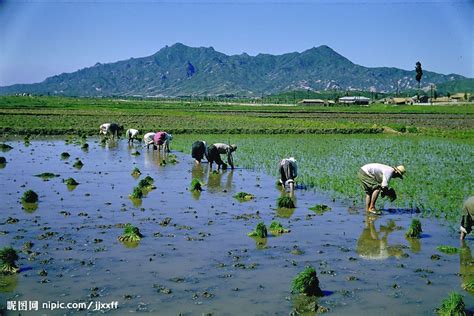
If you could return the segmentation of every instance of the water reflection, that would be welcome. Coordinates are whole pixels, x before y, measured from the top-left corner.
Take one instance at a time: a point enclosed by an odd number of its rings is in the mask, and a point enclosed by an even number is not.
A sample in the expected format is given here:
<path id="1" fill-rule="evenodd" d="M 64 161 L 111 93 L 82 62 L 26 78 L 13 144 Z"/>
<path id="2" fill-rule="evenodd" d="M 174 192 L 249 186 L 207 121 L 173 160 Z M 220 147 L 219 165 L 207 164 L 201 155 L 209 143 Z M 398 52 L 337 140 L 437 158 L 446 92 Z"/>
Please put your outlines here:
<path id="1" fill-rule="evenodd" d="M 399 258 L 403 253 L 402 246 L 398 245 L 388 246 L 388 238 L 389 234 L 396 230 L 396 226 L 393 220 L 388 221 L 386 226 L 381 224 L 378 232 L 374 224 L 378 217 L 371 216 L 367 216 L 365 220 L 365 226 L 357 243 L 356 250 L 360 257 L 369 260 L 382 260 L 393 256 Z"/>
<path id="2" fill-rule="evenodd" d="M 232 188 L 233 176 L 234 172 L 233 170 L 227 171 L 228 170 L 224 170 L 216 173 L 212 172 L 209 172 L 207 184 L 207 187 L 210 192 L 219 192 L 224 190 L 230 191 Z M 225 174 L 225 183 L 223 187 L 222 182 L 222 181 L 224 177 Z"/>
<path id="3" fill-rule="evenodd" d="M 192 168 L 192 179 L 196 178 L 200 180 L 201 184 L 205 182 L 206 172 L 206 168 L 202 165 L 204 164 L 194 164 Z"/>
<path id="4" fill-rule="evenodd" d="M 460 267 L 461 287 L 469 292 L 474 293 L 474 261 L 472 257 L 471 249 L 470 248 L 465 241 L 461 241 L 460 262 Z"/>
<path id="5" fill-rule="evenodd" d="M 7 274 L 5 275 L 0 273 L 0 292 L 10 292 L 14 291 L 17 286 L 18 282 L 18 275 L 17 273 L 11 274 Z"/>

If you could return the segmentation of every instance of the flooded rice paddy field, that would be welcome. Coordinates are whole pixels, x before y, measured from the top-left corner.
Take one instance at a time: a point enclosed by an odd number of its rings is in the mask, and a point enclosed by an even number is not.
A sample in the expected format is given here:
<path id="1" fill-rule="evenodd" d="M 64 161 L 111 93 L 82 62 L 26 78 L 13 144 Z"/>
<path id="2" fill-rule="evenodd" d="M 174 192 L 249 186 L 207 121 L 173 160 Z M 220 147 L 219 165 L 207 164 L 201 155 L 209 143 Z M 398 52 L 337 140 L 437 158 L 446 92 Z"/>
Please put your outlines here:
<path id="1" fill-rule="evenodd" d="M 290 294 L 291 280 L 309 264 L 315 267 L 325 296 L 317 301 L 332 314 L 375 315 L 431 314 L 452 289 L 461 293 L 468 308 L 474 308 L 474 297 L 460 286 L 474 275 L 471 256 L 472 237 L 468 238 L 461 254 L 447 255 L 435 249 L 440 245 L 460 246 L 458 235 L 448 224 L 421 217 L 419 213 L 386 210 L 382 216 L 366 217 L 362 205 L 353 205 L 352 200 L 335 200 L 312 190 L 296 190 L 296 209 L 277 209 L 276 200 L 282 193 L 276 185 L 274 177 L 244 169 L 229 170 L 216 174 L 209 173 L 207 164 L 195 168 L 191 156 L 175 152 L 178 163 L 162 164 L 164 157 L 139 145 L 129 146 L 126 141 L 100 146 L 96 139 L 88 139 L 89 147 L 86 151 L 76 144 L 66 144 L 64 140 L 35 140 L 27 147 L 20 141 L 6 141 L 14 149 L 0 154 L 8 159 L 0 173 L 1 211 L 0 242 L 2 246 L 10 245 L 19 251 L 21 273 L 1 279 L 0 308 L 4 310 L 7 300 L 59 301 L 63 302 L 118 301 L 118 310 L 105 310 L 111 314 L 138 312 L 165 315 L 198 315 L 209 313 L 220 315 L 286 315 L 295 309 L 301 309 L 300 300 Z M 268 226 L 275 219 L 292 232 L 261 240 L 246 236 L 262 220 Z M 139 202 L 127 198 L 139 181 L 148 175 L 154 178 L 156 187 Z M 137 226 L 144 237 L 137 245 L 125 245 L 117 240 L 127 222 Z M 413 218 L 420 218 L 423 229 L 422 239 L 413 241 L 406 239 L 404 234 Z M 25 209 L 20 201 L 21 195 L 30 188 L 40 195 L 37 207 Z M 199 195 L 189 191 L 191 180 L 196 177 L 206 184 Z M 240 203 L 232 196 L 241 191 L 252 193 L 256 199 Z M 332 209 L 319 215 L 309 209 L 316 204 L 326 204 Z M 60 175 L 47 181 L 33 175 L 48 172 Z M 80 184 L 70 188 L 62 181 L 71 176 Z M 40 310 L 46 314 L 72 314 L 77 311 L 56 311 Z M 143 174 L 136 179 L 130 175 L 136 166 Z M 77 157 L 85 164 L 81 169 L 72 167 Z M 21 250 L 26 242 L 33 242 L 30 253 Z M 69 159 L 60 159 L 62 151 L 70 154 Z"/>

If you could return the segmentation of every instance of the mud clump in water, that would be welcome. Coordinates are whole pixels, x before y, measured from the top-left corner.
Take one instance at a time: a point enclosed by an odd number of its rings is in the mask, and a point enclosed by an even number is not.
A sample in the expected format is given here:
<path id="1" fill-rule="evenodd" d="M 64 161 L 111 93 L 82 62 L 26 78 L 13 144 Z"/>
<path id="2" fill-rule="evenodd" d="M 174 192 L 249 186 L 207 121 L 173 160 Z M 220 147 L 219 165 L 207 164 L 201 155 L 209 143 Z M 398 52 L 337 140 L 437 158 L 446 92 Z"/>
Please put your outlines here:
<path id="1" fill-rule="evenodd" d="M 132 176 L 136 178 L 138 178 L 141 174 L 141 170 L 140 172 L 139 168 L 134 168 L 131 173 Z"/>
<path id="2" fill-rule="evenodd" d="M 450 246 L 446 246 L 442 245 L 444 246 L 438 246 L 437 249 L 438 250 L 441 252 L 448 254 L 454 254 L 459 253 L 459 249 L 455 247 Z"/>
<path id="3" fill-rule="evenodd" d="M 462 316 L 466 315 L 465 309 L 465 305 L 463 299 L 463 297 L 459 294 L 455 292 L 451 292 L 448 297 L 443 300 L 441 304 L 441 306 L 436 309 L 436 313 L 441 316 Z"/>
<path id="4" fill-rule="evenodd" d="M 317 276 L 316 271 L 313 266 L 308 266 L 293 279 L 292 286 L 292 294 L 304 294 L 310 296 L 316 296 L 320 297 L 325 296 L 319 286 L 319 280 Z"/>
<path id="5" fill-rule="evenodd" d="M 38 202 L 38 194 L 31 190 L 26 190 L 28 191 L 25 191 L 21 199 L 23 203 L 34 203 Z"/>
<path id="6" fill-rule="evenodd" d="M 0 150 L 4 152 L 8 151 L 12 149 L 13 149 L 13 147 L 7 144 L 1 143 L 0 146 Z"/>
<path id="7" fill-rule="evenodd" d="M 76 186 L 80 184 L 73 178 L 69 178 L 65 180 L 64 179 L 64 183 L 69 186 Z"/>
<path id="8" fill-rule="evenodd" d="M 283 196 L 278 198 L 277 203 L 278 208 L 295 208 L 295 206 L 294 202 L 292 198 L 288 196 Z"/>
<path id="9" fill-rule="evenodd" d="M 421 236 L 422 231 L 421 222 L 417 219 L 413 219 L 411 223 L 409 228 L 405 234 L 406 237 L 409 238 L 414 238 L 418 239 L 422 237 Z"/>
<path id="10" fill-rule="evenodd" d="M 324 204 L 318 204 L 308 209 L 315 212 L 316 214 L 321 215 L 326 212 L 331 210 L 332 209 L 328 206 Z"/>
<path id="11" fill-rule="evenodd" d="M 285 233 L 289 233 L 290 231 L 289 229 L 285 229 L 281 224 L 280 222 L 276 221 L 272 221 L 272 222 L 269 227 L 269 231 L 273 234 L 275 235 L 279 235 Z"/>
<path id="12" fill-rule="evenodd" d="M 81 169 L 82 168 L 84 164 L 83 163 L 80 159 L 76 159 L 78 160 L 73 164 L 73 168 L 74 167 L 78 169 Z"/>
<path id="13" fill-rule="evenodd" d="M 258 223 L 254 231 L 253 231 L 249 233 L 248 234 L 249 237 L 253 237 L 266 238 L 268 234 L 267 229 L 264 223 L 263 222 L 259 222 L 261 223 Z"/>
<path id="14" fill-rule="evenodd" d="M 122 242 L 136 242 L 140 241 L 143 236 L 140 232 L 138 228 L 134 226 L 129 223 L 127 223 L 124 228 L 124 231 L 122 235 L 118 237 L 118 240 Z"/>
<path id="15" fill-rule="evenodd" d="M 198 178 L 194 178 L 191 182 L 191 188 L 190 186 L 191 191 L 195 192 L 202 191 L 202 185 L 199 179 Z"/>
<path id="16" fill-rule="evenodd" d="M 50 179 L 57 177 L 61 176 L 60 175 L 48 172 L 43 172 L 45 173 L 38 174 L 34 176 L 39 177 L 46 181 L 48 181 Z"/>
<path id="17" fill-rule="evenodd" d="M 235 198 L 240 201 L 247 201 L 251 200 L 255 198 L 255 196 L 249 193 L 244 192 L 240 192 L 235 195 L 234 194 L 234 199 Z"/>
<path id="18" fill-rule="evenodd" d="M 16 262 L 18 260 L 18 256 L 17 251 L 10 247 L 5 247 L 0 250 L 0 260 L 1 264 L 0 269 L 0 273 L 5 274 L 13 274 L 19 272 L 19 268 L 17 267 Z"/>
<path id="19" fill-rule="evenodd" d="M 83 145 L 82 143 L 81 149 L 84 150 L 88 150 L 89 148 L 89 144 L 88 143 L 84 143 Z"/>
<path id="20" fill-rule="evenodd" d="M 62 152 L 60 156 L 61 158 L 62 159 L 68 159 L 70 156 L 71 155 L 67 152 L 63 152 L 63 154 Z"/>

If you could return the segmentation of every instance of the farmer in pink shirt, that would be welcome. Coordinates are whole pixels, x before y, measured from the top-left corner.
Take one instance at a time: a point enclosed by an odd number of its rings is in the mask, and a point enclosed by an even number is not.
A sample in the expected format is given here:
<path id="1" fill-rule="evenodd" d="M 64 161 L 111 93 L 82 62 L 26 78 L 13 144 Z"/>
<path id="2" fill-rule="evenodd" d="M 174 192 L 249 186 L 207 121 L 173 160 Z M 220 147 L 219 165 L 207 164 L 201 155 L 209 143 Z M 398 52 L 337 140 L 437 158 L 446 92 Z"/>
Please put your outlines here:
<path id="1" fill-rule="evenodd" d="M 154 136 L 154 142 L 157 147 L 158 145 L 158 149 L 159 151 L 164 144 L 164 151 L 166 152 L 170 152 L 169 145 L 169 144 L 172 139 L 172 135 L 167 133 L 163 131 L 159 131 L 161 132 L 157 132 Z"/>

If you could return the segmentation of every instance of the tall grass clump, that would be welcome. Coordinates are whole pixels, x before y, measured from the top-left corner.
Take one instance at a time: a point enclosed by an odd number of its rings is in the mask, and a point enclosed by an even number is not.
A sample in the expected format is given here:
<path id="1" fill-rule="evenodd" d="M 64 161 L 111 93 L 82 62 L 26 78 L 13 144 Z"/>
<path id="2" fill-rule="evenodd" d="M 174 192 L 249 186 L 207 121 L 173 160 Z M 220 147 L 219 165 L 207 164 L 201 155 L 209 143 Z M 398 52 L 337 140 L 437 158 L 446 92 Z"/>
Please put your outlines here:
<path id="1" fill-rule="evenodd" d="M 11 247 L 5 247 L 0 250 L 0 272 L 3 274 L 11 274 L 16 273 L 20 270 L 19 269 L 16 264 L 16 262 L 19 258 L 17 252 Z"/>
<path id="2" fill-rule="evenodd" d="M 466 315 L 465 309 L 465 305 L 463 299 L 463 297 L 459 294 L 454 291 L 450 293 L 448 297 L 444 299 L 441 303 L 441 306 L 436 309 L 436 313 L 441 316 L 462 316 Z"/>
<path id="3" fill-rule="evenodd" d="M 191 182 L 191 191 L 196 192 L 202 191 L 202 185 L 199 179 L 198 178 L 194 178 Z"/>
<path id="4" fill-rule="evenodd" d="M 310 296 L 318 296 L 320 297 L 325 296 L 319 286 L 319 280 L 317 276 L 316 271 L 313 266 L 308 266 L 294 278 L 292 282 L 292 293 L 297 294 L 304 294 Z"/>
<path id="5" fill-rule="evenodd" d="M 267 229 L 264 223 L 263 222 L 259 222 L 261 223 L 258 223 L 254 231 L 253 231 L 249 233 L 248 234 L 249 237 L 253 237 L 266 238 L 268 234 Z"/>
<path id="6" fill-rule="evenodd" d="M 138 227 L 136 227 L 129 223 L 127 223 L 124 228 L 124 231 L 122 235 L 118 237 L 118 240 L 122 242 L 136 242 L 140 241 L 143 236 L 140 232 Z"/>
<path id="7" fill-rule="evenodd" d="M 34 203 L 38 202 L 38 194 L 35 192 L 31 190 L 28 190 L 24 192 L 22 198 L 21 197 L 22 202 L 27 203 Z"/>
<path id="8" fill-rule="evenodd" d="M 422 231 L 421 222 L 417 219 L 413 219 L 411 223 L 409 228 L 405 234 L 406 237 L 409 238 L 414 238 L 418 239 L 422 237 L 421 236 Z"/>
<path id="9" fill-rule="evenodd" d="M 293 199 L 290 197 L 285 195 L 278 198 L 277 203 L 277 207 L 280 208 L 295 208 L 295 205 Z"/>

